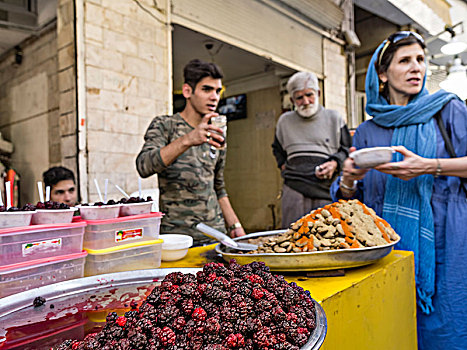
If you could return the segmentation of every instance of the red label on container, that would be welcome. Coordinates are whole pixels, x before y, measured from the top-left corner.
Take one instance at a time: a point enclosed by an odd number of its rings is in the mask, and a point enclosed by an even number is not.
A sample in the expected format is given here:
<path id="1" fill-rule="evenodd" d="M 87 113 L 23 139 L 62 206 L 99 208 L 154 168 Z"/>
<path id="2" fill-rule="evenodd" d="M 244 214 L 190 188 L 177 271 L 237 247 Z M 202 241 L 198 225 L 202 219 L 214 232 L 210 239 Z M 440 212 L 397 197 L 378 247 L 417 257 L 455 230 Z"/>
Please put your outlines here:
<path id="1" fill-rule="evenodd" d="M 143 236 L 143 229 L 141 228 L 134 228 L 136 229 L 121 230 L 115 231 L 115 241 L 116 243 L 130 240 L 134 240 L 141 239 Z"/>

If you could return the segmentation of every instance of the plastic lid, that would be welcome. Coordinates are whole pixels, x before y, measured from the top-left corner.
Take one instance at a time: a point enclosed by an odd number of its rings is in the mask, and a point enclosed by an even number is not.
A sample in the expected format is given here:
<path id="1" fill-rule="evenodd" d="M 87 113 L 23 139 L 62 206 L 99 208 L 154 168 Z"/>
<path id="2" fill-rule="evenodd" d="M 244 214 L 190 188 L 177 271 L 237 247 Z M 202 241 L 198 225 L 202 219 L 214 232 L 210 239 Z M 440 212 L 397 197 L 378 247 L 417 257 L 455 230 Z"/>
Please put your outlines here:
<path id="1" fill-rule="evenodd" d="M 163 214 L 160 212 L 155 212 L 151 213 L 135 215 L 120 217 L 112 219 L 96 220 L 88 220 L 86 221 L 88 225 L 99 225 L 117 223 L 131 221 L 139 219 L 162 217 Z"/>
<path id="2" fill-rule="evenodd" d="M 153 240 L 138 242 L 130 243 L 118 246 L 102 249 L 92 249 L 84 248 L 84 250 L 93 255 L 98 255 L 110 253 L 122 250 L 151 245 L 160 244 L 164 241 L 161 239 L 156 239 L 158 240 Z"/>
<path id="3" fill-rule="evenodd" d="M 32 231 L 40 231 L 64 229 L 80 227 L 86 226 L 86 221 L 81 221 L 79 222 L 68 223 L 48 224 L 44 224 L 24 226 L 15 227 L 0 229 L 0 235 L 5 234 L 16 233 L 20 233 Z"/>
<path id="4" fill-rule="evenodd" d="M 162 249 L 170 250 L 174 250 L 190 248 L 193 244 L 193 239 L 192 237 L 188 235 L 176 234 L 164 234 L 160 235 L 160 237 L 164 241 L 162 245 Z"/>
<path id="5" fill-rule="evenodd" d="M 24 269 L 36 265 L 46 265 L 46 264 L 58 262 L 70 260 L 87 256 L 87 252 L 83 250 L 82 252 L 78 253 L 71 254 L 44 258 L 27 261 L 9 265 L 0 266 L 0 273 L 4 273 L 9 272 L 13 270 Z"/>

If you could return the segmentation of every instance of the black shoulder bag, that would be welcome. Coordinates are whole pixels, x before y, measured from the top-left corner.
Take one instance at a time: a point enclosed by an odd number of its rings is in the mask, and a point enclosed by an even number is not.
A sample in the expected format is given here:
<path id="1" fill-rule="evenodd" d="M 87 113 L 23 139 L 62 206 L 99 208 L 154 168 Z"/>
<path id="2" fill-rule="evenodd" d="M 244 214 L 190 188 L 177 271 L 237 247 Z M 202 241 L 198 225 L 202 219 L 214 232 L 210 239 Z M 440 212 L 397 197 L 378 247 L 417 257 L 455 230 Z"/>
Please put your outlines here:
<path id="1" fill-rule="evenodd" d="M 454 148 L 451 141 L 441 117 L 441 113 L 440 111 L 436 113 L 435 118 L 441 134 L 443 138 L 445 145 L 447 151 L 451 158 L 457 158 Z M 459 177 L 461 184 L 463 190 L 467 197 L 467 179 L 465 178 Z"/>

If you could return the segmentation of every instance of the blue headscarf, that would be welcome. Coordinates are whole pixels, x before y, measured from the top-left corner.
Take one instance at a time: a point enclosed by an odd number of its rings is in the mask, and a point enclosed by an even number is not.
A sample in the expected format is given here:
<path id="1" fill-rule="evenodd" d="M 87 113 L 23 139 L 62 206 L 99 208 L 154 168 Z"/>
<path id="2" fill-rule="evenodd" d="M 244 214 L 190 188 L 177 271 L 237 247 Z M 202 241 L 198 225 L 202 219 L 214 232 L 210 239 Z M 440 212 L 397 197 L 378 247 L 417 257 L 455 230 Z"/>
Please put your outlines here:
<path id="1" fill-rule="evenodd" d="M 392 176 L 387 176 L 383 209 L 383 216 L 402 237 L 398 248 L 413 251 L 415 258 L 417 297 L 417 302 L 424 313 L 428 314 L 433 311 L 432 298 L 435 291 L 435 242 L 433 216 L 431 200 L 434 179 L 433 175 L 421 175 L 409 181 L 405 181 Z M 392 105 L 380 94 L 378 75 L 375 66 L 380 51 L 386 42 L 385 40 L 376 50 L 370 62 L 366 78 L 367 113 L 373 117 L 372 121 L 381 126 L 394 128 L 391 145 L 402 145 L 411 151 L 425 158 L 436 158 L 436 132 L 433 117 L 448 102 L 457 96 L 442 90 L 430 95 L 425 88 L 426 74 L 424 78 L 421 91 L 410 100 L 406 106 Z M 395 161 L 401 161 L 404 157 L 399 153 L 395 153 Z"/>

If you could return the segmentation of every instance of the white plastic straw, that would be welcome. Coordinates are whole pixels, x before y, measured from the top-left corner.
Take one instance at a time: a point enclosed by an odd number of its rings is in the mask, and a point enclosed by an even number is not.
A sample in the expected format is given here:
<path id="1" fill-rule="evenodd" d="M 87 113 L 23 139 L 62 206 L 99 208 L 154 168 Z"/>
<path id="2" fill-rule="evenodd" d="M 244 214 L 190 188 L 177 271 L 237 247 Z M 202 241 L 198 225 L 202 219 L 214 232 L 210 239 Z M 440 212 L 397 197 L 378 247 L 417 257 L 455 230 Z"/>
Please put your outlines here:
<path id="1" fill-rule="evenodd" d="M 0 206 L 3 206 L 5 204 L 3 202 L 1 190 L 0 191 Z"/>
<path id="2" fill-rule="evenodd" d="M 44 199 L 43 186 L 41 181 L 39 181 L 37 182 L 38 190 L 39 194 L 40 202 L 44 202 Z"/>
<path id="3" fill-rule="evenodd" d="M 139 198 L 142 198 L 142 186 L 141 179 L 142 178 L 138 177 L 138 184 Z"/>
<path id="4" fill-rule="evenodd" d="M 46 193 L 45 200 L 48 201 L 50 200 L 50 186 L 46 186 Z"/>
<path id="5" fill-rule="evenodd" d="M 104 202 L 107 203 L 108 186 L 108 184 L 109 180 L 107 179 L 105 179 L 105 183 L 104 198 Z"/>
<path id="6" fill-rule="evenodd" d="M 11 206 L 11 185 L 9 180 L 7 183 L 6 181 L 6 198 L 7 208 L 8 210 Z"/>
<path id="7" fill-rule="evenodd" d="M 94 178 L 94 182 L 97 190 L 100 201 L 103 202 L 103 200 L 101 192 L 96 178 Z"/>
<path id="8" fill-rule="evenodd" d="M 126 198 L 130 198 L 130 197 L 122 188 L 115 184 L 114 184 L 118 191 L 119 190 Z"/>

